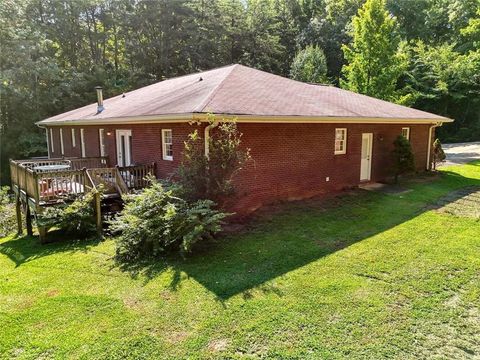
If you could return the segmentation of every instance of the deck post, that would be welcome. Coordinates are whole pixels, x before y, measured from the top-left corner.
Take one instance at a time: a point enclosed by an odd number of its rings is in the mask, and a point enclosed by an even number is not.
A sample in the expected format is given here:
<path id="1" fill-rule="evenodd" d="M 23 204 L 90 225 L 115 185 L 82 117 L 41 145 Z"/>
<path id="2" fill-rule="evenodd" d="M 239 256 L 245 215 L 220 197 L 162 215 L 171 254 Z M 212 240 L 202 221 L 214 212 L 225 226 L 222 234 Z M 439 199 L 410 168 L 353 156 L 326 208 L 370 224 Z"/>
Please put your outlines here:
<path id="1" fill-rule="evenodd" d="M 42 213 L 44 209 L 36 204 L 36 212 L 35 212 L 37 219 L 37 228 L 39 235 L 39 240 L 41 244 L 45 244 L 47 242 L 46 237 L 48 232 L 48 228 L 47 227 L 38 225 L 38 215 Z"/>
<path id="2" fill-rule="evenodd" d="M 22 224 L 21 207 L 21 203 L 20 198 L 18 195 L 14 198 L 16 198 L 15 205 L 16 203 L 16 209 L 17 227 L 17 234 L 20 235 L 23 233 Z"/>
<path id="3" fill-rule="evenodd" d="M 38 229 L 39 235 L 39 239 L 41 244 L 45 244 L 46 242 L 47 228 L 43 226 L 39 226 Z"/>
<path id="4" fill-rule="evenodd" d="M 101 196 L 99 192 L 95 192 L 94 196 L 95 210 L 96 223 L 98 235 L 101 236 L 102 232 L 102 226 L 101 207 Z"/>
<path id="5" fill-rule="evenodd" d="M 27 203 L 25 218 L 26 216 L 26 224 L 27 234 L 30 236 L 34 235 L 33 234 L 32 222 L 31 215 L 31 210 L 29 205 Z"/>

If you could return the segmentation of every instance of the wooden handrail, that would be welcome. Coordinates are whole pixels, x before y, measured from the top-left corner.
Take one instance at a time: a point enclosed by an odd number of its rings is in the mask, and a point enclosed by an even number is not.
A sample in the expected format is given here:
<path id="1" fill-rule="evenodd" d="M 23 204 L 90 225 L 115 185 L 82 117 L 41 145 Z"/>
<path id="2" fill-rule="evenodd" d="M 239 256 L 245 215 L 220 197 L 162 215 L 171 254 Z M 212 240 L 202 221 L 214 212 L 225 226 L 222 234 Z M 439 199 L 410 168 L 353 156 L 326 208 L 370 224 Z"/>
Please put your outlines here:
<path id="1" fill-rule="evenodd" d="M 115 170 L 116 184 L 117 182 L 119 192 L 121 195 L 129 193 L 129 189 L 123 178 L 120 173 L 118 165 L 115 169 L 116 171 Z"/>
<path id="2" fill-rule="evenodd" d="M 154 163 L 146 165 L 135 165 L 123 167 L 119 167 L 119 172 L 124 181 L 129 189 L 140 189 L 145 187 L 149 185 L 147 178 L 148 175 L 154 175 Z"/>

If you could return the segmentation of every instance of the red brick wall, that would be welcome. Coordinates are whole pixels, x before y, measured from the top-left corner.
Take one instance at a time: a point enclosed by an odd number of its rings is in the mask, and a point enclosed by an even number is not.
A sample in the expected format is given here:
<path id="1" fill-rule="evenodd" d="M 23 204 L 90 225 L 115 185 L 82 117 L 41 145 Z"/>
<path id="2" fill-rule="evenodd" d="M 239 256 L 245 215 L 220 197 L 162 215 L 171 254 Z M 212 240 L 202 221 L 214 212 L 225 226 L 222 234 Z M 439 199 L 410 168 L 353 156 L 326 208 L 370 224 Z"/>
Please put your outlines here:
<path id="1" fill-rule="evenodd" d="M 252 160 L 235 178 L 236 194 L 230 203 L 231 209 L 240 213 L 247 213 L 264 204 L 279 200 L 299 199 L 359 185 L 360 179 L 360 161 L 362 133 L 373 133 L 372 174 L 372 181 L 381 181 L 390 174 L 391 154 L 394 140 L 401 132 L 402 125 L 346 124 L 255 124 L 238 123 L 239 130 L 243 133 L 242 146 L 250 148 Z M 99 145 L 98 128 L 105 128 L 106 151 L 112 166 L 116 164 L 116 152 L 115 129 L 132 129 L 132 159 L 134 163 L 145 163 L 156 162 L 156 177 L 164 178 L 171 174 L 180 162 L 184 143 L 188 134 L 197 128 L 202 130 L 205 125 L 200 126 L 183 123 L 172 124 L 146 124 L 118 126 L 82 126 L 85 130 L 86 156 L 99 156 Z M 410 125 L 410 138 L 414 152 L 417 170 L 426 169 L 429 125 Z M 173 161 L 162 160 L 161 129 L 172 129 L 173 139 Z M 64 138 L 65 156 L 80 156 L 80 127 L 76 127 L 77 146 L 72 149 L 70 127 L 64 127 Z M 334 155 L 335 128 L 347 128 L 347 153 L 343 155 Z M 50 156 L 60 157 L 59 131 L 55 126 L 54 130 L 55 152 Z"/>
<path id="2" fill-rule="evenodd" d="M 241 124 L 238 129 L 243 133 L 243 145 L 251 149 L 252 161 L 236 178 L 237 199 L 232 205 L 233 210 L 250 212 L 265 203 L 283 199 L 294 200 L 354 186 L 360 184 L 360 166 L 362 133 L 373 133 L 372 168 L 372 181 L 380 181 L 390 175 L 391 159 L 390 155 L 394 140 L 401 132 L 402 125 L 334 124 Z M 416 166 L 419 171 L 425 170 L 428 144 L 429 125 L 410 125 L 410 138 L 415 156 Z M 335 128 L 347 128 L 347 153 L 343 155 L 334 155 Z"/>
<path id="3" fill-rule="evenodd" d="M 80 129 L 84 128 L 85 148 L 85 157 L 100 157 L 99 128 L 104 129 L 106 155 L 109 157 L 109 165 L 114 167 L 117 163 L 116 134 L 116 130 L 132 130 L 132 160 L 134 164 L 147 164 L 153 162 L 156 164 L 156 175 L 160 178 L 164 178 L 171 174 L 179 164 L 185 141 L 189 133 L 195 130 L 198 126 L 185 123 L 173 123 L 169 124 L 154 124 L 150 125 L 146 124 L 115 126 L 75 126 L 76 147 L 72 147 L 71 134 L 71 126 L 67 126 L 63 127 L 64 146 L 64 157 L 81 157 L 81 152 Z M 173 138 L 173 161 L 167 160 L 163 160 L 162 153 L 161 129 L 171 129 Z M 53 127 L 54 141 L 54 152 L 49 153 L 51 157 L 62 157 L 60 151 L 60 146 L 59 127 Z"/>

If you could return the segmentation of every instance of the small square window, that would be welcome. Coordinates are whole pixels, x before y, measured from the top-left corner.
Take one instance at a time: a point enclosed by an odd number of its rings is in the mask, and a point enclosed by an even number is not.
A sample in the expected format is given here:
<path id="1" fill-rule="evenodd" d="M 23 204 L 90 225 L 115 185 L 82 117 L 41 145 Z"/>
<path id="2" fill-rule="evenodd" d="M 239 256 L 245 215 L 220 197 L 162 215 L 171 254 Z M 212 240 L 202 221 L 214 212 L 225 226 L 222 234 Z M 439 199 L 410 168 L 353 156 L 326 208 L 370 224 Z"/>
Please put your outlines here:
<path id="1" fill-rule="evenodd" d="M 164 160 L 168 160 L 172 161 L 173 159 L 173 143 L 172 130 L 170 129 L 162 129 L 162 152 L 163 152 L 162 156 Z"/>
<path id="2" fill-rule="evenodd" d="M 334 152 L 336 155 L 341 154 L 346 154 L 347 142 L 347 129 L 345 128 L 339 128 L 335 129 L 335 150 Z"/>
<path id="3" fill-rule="evenodd" d="M 407 139 L 408 140 L 410 140 L 410 128 L 408 127 L 403 127 L 401 133 L 401 135 Z"/>

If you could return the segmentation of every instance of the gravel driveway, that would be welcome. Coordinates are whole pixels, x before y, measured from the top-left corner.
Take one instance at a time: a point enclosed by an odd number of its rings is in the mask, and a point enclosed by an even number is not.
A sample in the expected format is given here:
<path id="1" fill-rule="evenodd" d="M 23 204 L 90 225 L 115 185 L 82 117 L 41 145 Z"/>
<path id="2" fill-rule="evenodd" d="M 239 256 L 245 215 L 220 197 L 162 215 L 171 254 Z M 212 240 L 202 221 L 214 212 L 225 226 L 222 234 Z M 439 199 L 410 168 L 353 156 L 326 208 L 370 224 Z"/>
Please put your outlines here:
<path id="1" fill-rule="evenodd" d="M 480 142 L 472 142 L 468 143 L 443 144 L 441 144 L 447 157 L 447 161 L 441 165 L 443 166 L 463 164 L 475 160 L 480 160 Z"/>

